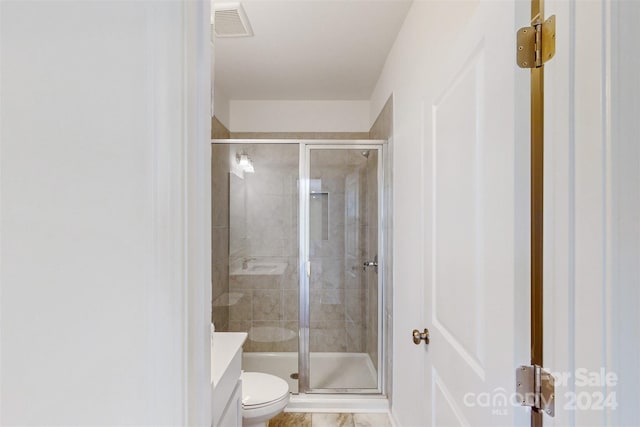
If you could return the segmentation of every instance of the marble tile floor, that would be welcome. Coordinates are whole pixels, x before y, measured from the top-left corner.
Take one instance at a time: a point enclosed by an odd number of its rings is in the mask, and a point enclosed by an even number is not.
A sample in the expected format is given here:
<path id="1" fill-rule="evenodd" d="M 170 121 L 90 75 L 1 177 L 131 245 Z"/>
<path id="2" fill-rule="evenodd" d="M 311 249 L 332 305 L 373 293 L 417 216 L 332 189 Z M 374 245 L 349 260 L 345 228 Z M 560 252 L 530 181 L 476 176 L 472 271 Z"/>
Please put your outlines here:
<path id="1" fill-rule="evenodd" d="M 269 421 L 269 427 L 392 427 L 388 414 L 382 413 L 309 413 L 283 412 Z"/>

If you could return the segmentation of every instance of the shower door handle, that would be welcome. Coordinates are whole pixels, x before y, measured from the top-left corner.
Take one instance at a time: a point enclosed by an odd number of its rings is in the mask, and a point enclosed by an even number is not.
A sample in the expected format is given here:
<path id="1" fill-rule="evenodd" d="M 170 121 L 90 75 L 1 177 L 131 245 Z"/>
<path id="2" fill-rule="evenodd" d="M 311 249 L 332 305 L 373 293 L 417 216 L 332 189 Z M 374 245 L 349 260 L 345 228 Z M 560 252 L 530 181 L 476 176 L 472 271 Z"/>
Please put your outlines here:
<path id="1" fill-rule="evenodd" d="M 363 264 L 363 271 L 366 271 L 366 268 L 369 267 L 375 267 L 376 274 L 377 273 L 378 269 L 378 256 L 376 255 L 372 261 L 365 261 Z"/>

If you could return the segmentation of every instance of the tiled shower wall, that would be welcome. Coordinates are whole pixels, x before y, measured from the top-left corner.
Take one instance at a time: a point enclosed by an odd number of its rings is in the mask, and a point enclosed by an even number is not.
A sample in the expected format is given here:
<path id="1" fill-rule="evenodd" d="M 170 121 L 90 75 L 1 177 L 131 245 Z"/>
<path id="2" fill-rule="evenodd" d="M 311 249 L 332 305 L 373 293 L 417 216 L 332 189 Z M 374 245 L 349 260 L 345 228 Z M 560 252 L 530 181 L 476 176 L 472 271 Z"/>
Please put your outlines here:
<path id="1" fill-rule="evenodd" d="M 250 145 L 231 145 L 231 149 L 238 153 L 247 153 L 254 162 L 255 173 L 245 173 L 242 178 L 231 173 L 230 190 L 230 232 L 229 283 L 230 293 L 239 299 L 229 307 L 229 326 L 231 331 L 249 331 L 249 338 L 245 344 L 244 351 L 298 351 L 298 289 L 299 285 L 298 266 L 298 164 L 299 150 L 297 144 L 255 144 Z M 277 265 L 282 270 L 272 274 L 255 274 L 252 267 Z"/>
<path id="2" fill-rule="evenodd" d="M 228 175 L 229 230 L 228 253 L 228 330 L 250 332 L 244 351 L 297 351 L 299 282 L 298 267 L 298 145 L 292 144 L 217 145 L 228 149 L 227 158 L 234 158 L 236 153 L 246 152 L 254 162 L 255 174 L 245 173 L 242 178 L 232 173 Z M 371 339 L 370 325 L 374 325 L 373 335 L 377 334 L 377 318 L 369 312 L 370 306 L 377 310 L 377 303 L 370 300 L 377 294 L 370 294 L 361 267 L 367 256 L 371 228 L 375 229 L 375 218 L 367 219 L 366 212 L 370 207 L 366 187 L 378 184 L 370 181 L 371 161 L 376 161 L 375 156 L 369 161 L 355 149 L 346 157 L 344 152 L 326 151 L 314 165 L 311 178 L 320 180 L 322 188 L 329 196 L 327 240 L 312 241 L 310 250 L 311 270 L 310 308 L 311 320 L 310 351 L 365 352 Z M 282 274 L 254 274 L 251 265 L 285 265 Z M 357 248 L 350 250 L 345 238 L 349 224 Z M 344 187 L 349 175 L 356 183 L 350 194 Z"/>
<path id="3" fill-rule="evenodd" d="M 335 139 L 348 140 L 369 139 L 369 132 L 233 132 L 229 134 L 231 139 L 324 139 L 328 140 Z"/>
<path id="4" fill-rule="evenodd" d="M 373 260 L 378 254 L 378 178 L 377 174 L 378 170 L 378 153 L 375 151 L 371 151 L 364 173 L 366 182 L 366 198 L 364 202 L 365 206 L 361 214 L 367 220 L 362 231 L 362 235 L 365 240 L 365 247 L 364 256 L 369 260 Z M 365 291 L 366 317 L 366 339 L 364 351 L 368 353 L 375 368 L 377 369 L 378 341 L 378 269 L 368 268 L 362 275 L 363 288 Z"/>
<path id="5" fill-rule="evenodd" d="M 212 139 L 229 139 L 231 134 L 229 130 L 219 121 L 217 117 L 212 117 L 211 136 Z"/>
<path id="6" fill-rule="evenodd" d="M 227 302 L 229 293 L 229 249 L 229 169 L 229 145 L 212 144 L 212 300 L 213 304 L 212 311 L 212 319 L 218 331 L 227 331 L 229 326 L 229 307 Z"/>
<path id="7" fill-rule="evenodd" d="M 310 180 L 319 180 L 321 192 L 328 194 L 328 228 L 327 239 L 310 240 L 311 277 L 310 288 L 310 352 L 365 352 L 368 335 L 367 293 L 363 276 L 362 265 L 367 256 L 368 234 L 368 218 L 365 214 L 367 207 L 367 158 L 362 155 L 360 150 L 339 151 L 335 150 L 312 150 Z"/>
<path id="8" fill-rule="evenodd" d="M 228 243 L 229 239 L 229 176 L 228 172 L 230 167 L 229 156 L 229 146 L 212 144 L 212 157 L 211 161 L 212 179 L 212 268 L 212 320 L 218 331 L 227 331 L 229 324 L 229 311 L 227 302 L 229 289 L 228 271 L 229 259 Z M 214 116 L 212 119 L 211 138 L 229 138 L 230 134 L 229 130 Z"/>

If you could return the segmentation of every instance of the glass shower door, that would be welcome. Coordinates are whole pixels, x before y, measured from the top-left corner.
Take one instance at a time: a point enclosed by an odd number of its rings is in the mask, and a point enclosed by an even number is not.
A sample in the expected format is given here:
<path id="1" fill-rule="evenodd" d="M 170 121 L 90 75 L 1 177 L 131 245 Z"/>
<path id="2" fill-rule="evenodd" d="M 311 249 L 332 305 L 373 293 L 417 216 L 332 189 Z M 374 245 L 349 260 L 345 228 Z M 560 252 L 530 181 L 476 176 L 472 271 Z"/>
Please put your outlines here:
<path id="1" fill-rule="evenodd" d="M 212 315 L 217 331 L 247 332 L 248 336 L 244 346 L 242 365 L 244 370 L 272 374 L 288 382 L 291 393 L 298 393 L 298 382 L 295 375 L 298 370 L 298 297 L 300 283 L 298 269 L 299 245 L 298 227 L 299 191 L 299 143 L 236 142 L 230 143 L 213 143 L 212 148 Z"/>
<path id="2" fill-rule="evenodd" d="M 303 217 L 306 222 L 302 259 L 307 273 L 303 281 L 301 304 L 301 320 L 303 327 L 301 351 L 301 386 L 308 392 L 348 392 L 377 393 L 380 389 L 379 363 L 380 359 L 380 323 L 381 294 L 377 263 L 378 255 L 379 208 L 381 175 L 379 161 L 381 152 L 379 146 L 325 146 L 306 146 L 303 154 L 306 158 L 305 183 L 301 191 Z"/>

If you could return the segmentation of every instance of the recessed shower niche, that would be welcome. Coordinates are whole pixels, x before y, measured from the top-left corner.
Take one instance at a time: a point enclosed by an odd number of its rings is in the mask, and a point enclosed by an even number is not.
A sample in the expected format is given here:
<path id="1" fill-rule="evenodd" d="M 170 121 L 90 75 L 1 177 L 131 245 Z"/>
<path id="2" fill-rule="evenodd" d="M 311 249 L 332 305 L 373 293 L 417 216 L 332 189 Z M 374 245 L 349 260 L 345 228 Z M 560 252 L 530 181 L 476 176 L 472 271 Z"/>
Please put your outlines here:
<path id="1" fill-rule="evenodd" d="M 328 240 L 329 232 L 329 225 L 328 221 L 329 213 L 329 196 L 328 192 L 322 190 L 322 183 L 321 179 L 312 179 L 309 184 L 310 189 L 309 200 L 309 238 L 313 241 Z"/>
<path id="2" fill-rule="evenodd" d="M 306 141 L 215 140 L 212 146 L 213 288 L 213 318 L 219 331 L 247 331 L 248 339 L 244 348 L 243 369 L 274 374 L 286 380 L 294 393 L 337 393 L 380 394 L 382 389 L 381 315 L 382 275 L 377 268 L 363 266 L 382 253 L 379 232 L 381 225 L 382 141 Z M 251 162 L 250 171 L 244 167 Z"/>

